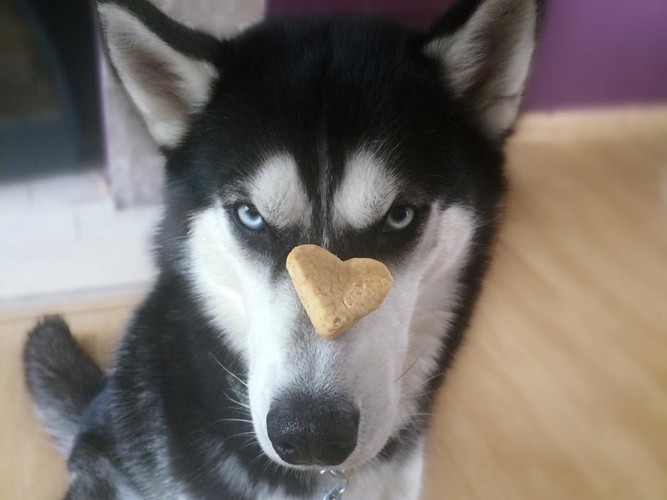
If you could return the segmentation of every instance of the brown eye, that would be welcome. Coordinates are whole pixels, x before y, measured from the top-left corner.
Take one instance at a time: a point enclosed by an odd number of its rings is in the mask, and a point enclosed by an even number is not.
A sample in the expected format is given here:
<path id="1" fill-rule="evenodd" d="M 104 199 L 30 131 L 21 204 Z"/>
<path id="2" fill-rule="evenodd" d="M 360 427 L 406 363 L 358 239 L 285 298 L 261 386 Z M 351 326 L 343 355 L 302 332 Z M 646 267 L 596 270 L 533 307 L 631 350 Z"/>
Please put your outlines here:
<path id="1" fill-rule="evenodd" d="M 406 205 L 400 205 L 391 208 L 388 213 L 385 219 L 385 231 L 390 232 L 398 232 L 404 230 L 414 221 L 415 211 L 413 207 Z"/>

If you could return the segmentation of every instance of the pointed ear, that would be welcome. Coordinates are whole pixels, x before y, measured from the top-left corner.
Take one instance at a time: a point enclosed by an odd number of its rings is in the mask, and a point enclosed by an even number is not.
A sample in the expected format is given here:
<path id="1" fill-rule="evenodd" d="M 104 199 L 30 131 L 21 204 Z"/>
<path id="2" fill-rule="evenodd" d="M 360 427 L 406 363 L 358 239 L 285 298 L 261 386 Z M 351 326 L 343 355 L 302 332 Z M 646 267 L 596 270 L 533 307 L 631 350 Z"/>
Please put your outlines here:
<path id="1" fill-rule="evenodd" d="M 97 7 L 105 45 L 112 66 L 146 123 L 150 133 L 160 146 L 168 149 L 174 147 L 186 132 L 190 117 L 206 104 L 210 96 L 211 86 L 218 73 L 212 62 L 222 43 L 211 36 L 185 27 L 167 16 L 146 0 L 97 0 Z"/>
<path id="2" fill-rule="evenodd" d="M 541 0 L 461 0 L 432 27 L 425 46 L 425 53 L 439 62 L 445 79 L 457 96 L 470 106 L 475 119 L 493 139 L 502 139 L 510 133 L 517 116 L 535 45 Z"/>

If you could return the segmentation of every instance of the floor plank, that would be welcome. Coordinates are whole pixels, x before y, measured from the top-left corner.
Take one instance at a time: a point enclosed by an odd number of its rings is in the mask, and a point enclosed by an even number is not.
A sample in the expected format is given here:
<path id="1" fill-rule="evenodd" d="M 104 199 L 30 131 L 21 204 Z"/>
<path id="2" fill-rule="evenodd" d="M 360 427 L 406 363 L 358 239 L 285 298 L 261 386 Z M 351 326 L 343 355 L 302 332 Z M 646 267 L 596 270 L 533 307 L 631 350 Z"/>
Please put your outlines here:
<path id="1" fill-rule="evenodd" d="M 667 178 L 667 153 L 663 147 L 645 148 L 632 143 L 601 141 L 553 143 L 516 142 L 510 152 L 511 195 L 494 265 L 467 341 L 441 395 L 430 442 L 427 499 L 667 499 L 667 221 L 667 198 L 663 189 Z"/>

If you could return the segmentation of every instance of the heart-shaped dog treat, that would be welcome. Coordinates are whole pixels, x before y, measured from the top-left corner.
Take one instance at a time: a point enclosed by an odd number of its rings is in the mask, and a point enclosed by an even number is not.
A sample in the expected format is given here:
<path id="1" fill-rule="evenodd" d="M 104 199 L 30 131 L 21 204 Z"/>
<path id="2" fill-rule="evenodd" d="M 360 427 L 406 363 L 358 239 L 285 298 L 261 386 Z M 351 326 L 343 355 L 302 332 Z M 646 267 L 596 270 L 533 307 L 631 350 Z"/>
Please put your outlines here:
<path id="1" fill-rule="evenodd" d="M 393 284 L 393 278 L 385 265 L 378 261 L 366 258 L 354 258 L 344 262 L 323 248 L 315 245 L 302 245 L 294 248 L 287 257 L 286 266 L 296 291 L 317 333 L 327 339 L 333 339 L 356 323 L 360 319 L 379 307 Z"/>

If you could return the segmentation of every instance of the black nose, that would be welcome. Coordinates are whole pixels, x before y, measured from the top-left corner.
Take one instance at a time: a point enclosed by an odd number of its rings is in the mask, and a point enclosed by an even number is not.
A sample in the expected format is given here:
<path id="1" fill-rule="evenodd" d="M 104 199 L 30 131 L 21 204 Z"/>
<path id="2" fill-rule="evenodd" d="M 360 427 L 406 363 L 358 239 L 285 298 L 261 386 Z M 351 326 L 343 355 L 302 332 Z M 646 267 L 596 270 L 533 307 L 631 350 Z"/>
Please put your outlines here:
<path id="1" fill-rule="evenodd" d="M 340 397 L 321 397 L 317 398 L 292 394 L 281 397 L 273 402 L 267 417 L 267 425 L 268 435 L 276 452 L 285 462 L 296 465 L 310 465 L 315 464 L 329 466 L 340 465 L 351 454 L 356 445 L 359 420 L 359 412 L 355 405 Z"/>

